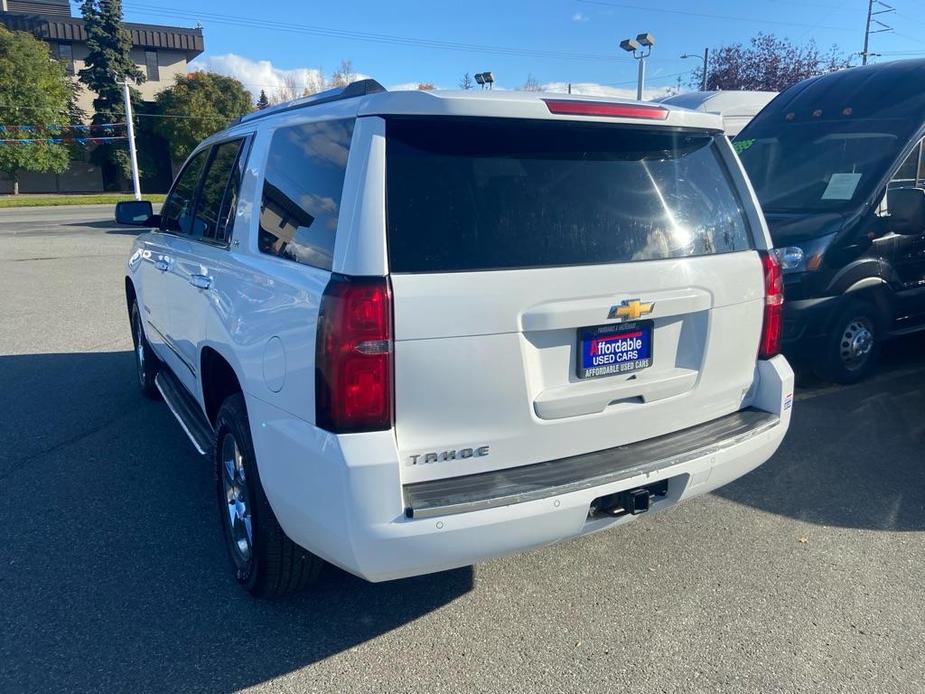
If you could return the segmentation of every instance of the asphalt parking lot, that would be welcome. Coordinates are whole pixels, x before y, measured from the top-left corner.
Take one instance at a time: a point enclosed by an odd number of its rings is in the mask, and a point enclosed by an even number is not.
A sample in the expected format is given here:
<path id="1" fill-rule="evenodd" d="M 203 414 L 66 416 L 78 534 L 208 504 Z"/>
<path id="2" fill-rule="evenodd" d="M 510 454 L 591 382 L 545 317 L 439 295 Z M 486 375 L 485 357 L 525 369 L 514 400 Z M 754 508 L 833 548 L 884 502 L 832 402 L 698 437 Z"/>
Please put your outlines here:
<path id="1" fill-rule="evenodd" d="M 712 495 L 611 532 L 454 572 L 374 585 L 330 569 L 316 591 L 275 602 L 254 601 L 237 588 L 227 571 L 209 470 L 163 404 L 144 400 L 136 390 L 122 285 L 122 266 L 136 230 L 115 227 L 109 208 L 0 209 L 0 691 L 280 691 L 369 692 L 551 691 L 924 692 L 925 677 L 925 338 L 908 339 L 889 346 L 885 371 L 868 383 L 837 389 L 807 380 L 796 401 L 792 428 L 781 450 L 764 467 Z"/>

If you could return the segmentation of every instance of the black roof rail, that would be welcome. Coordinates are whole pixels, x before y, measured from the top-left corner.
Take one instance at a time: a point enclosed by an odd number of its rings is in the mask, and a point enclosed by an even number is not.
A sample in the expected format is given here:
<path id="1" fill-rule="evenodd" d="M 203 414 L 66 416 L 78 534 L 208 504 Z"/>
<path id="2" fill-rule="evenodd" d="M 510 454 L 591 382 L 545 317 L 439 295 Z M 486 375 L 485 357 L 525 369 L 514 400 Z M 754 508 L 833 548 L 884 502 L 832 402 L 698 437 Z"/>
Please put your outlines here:
<path id="1" fill-rule="evenodd" d="M 341 100 L 388 91 L 374 79 L 364 79 L 349 84 L 343 87 L 331 89 L 290 101 L 285 102 L 243 115 L 233 123 L 235 125 L 241 123 L 254 121 L 266 117 L 289 111 Z"/>

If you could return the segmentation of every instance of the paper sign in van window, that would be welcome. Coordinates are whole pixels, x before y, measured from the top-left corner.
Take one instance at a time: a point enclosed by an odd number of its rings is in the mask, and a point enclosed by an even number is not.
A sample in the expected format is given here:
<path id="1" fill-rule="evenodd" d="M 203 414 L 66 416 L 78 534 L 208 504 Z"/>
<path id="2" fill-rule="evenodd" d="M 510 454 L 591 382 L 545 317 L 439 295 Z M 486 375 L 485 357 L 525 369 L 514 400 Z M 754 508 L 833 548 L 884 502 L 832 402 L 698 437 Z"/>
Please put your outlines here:
<path id="1" fill-rule="evenodd" d="M 825 200 L 851 200 L 861 179 L 862 173 L 835 173 L 831 175 L 828 185 L 820 198 Z"/>

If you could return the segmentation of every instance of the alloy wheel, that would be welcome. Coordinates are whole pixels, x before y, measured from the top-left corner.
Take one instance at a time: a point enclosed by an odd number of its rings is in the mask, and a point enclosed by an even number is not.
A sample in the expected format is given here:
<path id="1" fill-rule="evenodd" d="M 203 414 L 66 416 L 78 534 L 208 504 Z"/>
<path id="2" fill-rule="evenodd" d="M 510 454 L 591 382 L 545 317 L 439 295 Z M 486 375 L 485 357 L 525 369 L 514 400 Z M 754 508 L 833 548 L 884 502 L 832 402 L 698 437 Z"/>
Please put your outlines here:
<path id="1" fill-rule="evenodd" d="M 250 499 L 241 451 L 235 438 L 231 433 L 227 433 L 222 442 L 221 452 L 222 478 L 227 515 L 227 523 L 236 563 L 240 565 L 247 564 L 251 560 L 253 548 L 253 532 Z"/>
<path id="2" fill-rule="evenodd" d="M 145 374 L 146 356 L 144 340 L 139 317 L 136 310 L 133 323 L 133 337 L 135 345 L 136 368 L 140 384 L 143 388 L 145 385 Z"/>

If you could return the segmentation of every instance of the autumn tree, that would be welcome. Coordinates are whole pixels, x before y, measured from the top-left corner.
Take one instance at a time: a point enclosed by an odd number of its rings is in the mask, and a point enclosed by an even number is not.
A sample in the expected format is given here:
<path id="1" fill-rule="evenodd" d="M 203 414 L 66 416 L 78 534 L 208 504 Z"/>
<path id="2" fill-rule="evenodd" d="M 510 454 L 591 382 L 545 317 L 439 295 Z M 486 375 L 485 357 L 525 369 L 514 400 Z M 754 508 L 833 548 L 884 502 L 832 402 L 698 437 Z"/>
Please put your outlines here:
<path id="1" fill-rule="evenodd" d="M 79 71 L 79 79 L 94 94 L 92 123 L 97 125 L 124 122 L 123 81 L 128 79 L 140 84 L 146 78 L 131 57 L 131 37 L 122 22 L 121 0 L 83 0 L 81 10 L 85 25 L 88 53 L 84 61 L 86 66 Z M 93 151 L 92 159 L 103 166 L 105 174 L 112 178 L 114 172 L 126 177 L 130 174 L 130 162 L 126 151 L 123 145 L 101 144 Z M 133 102 L 140 101 L 140 96 L 134 88 L 131 93 Z"/>
<path id="2" fill-rule="evenodd" d="M 31 130 L 8 130 L 4 139 L 36 140 L 32 142 L 0 142 L 0 171 L 12 182 L 14 195 L 19 193 L 19 176 L 22 171 L 63 172 L 67 167 L 69 159 L 68 147 L 58 144 L 49 144 L 43 140 L 60 136 L 60 126 L 69 124 L 69 109 L 71 105 L 71 88 L 62 63 L 49 59 L 47 45 L 26 32 L 10 32 L 0 25 L 0 123 L 31 126 Z"/>
<path id="3" fill-rule="evenodd" d="M 535 77 L 531 74 L 528 74 L 527 78 L 524 83 L 519 89 L 523 91 L 540 92 L 545 91 L 545 90 Z"/>
<path id="4" fill-rule="evenodd" d="M 426 91 L 430 91 L 435 90 L 435 84 L 428 82 L 422 82 L 417 85 L 417 90 Z"/>
<path id="5" fill-rule="evenodd" d="M 297 79 L 291 74 L 287 74 L 282 77 L 282 86 L 278 87 L 274 93 L 271 103 L 276 104 L 296 99 L 301 95 Z"/>
<path id="6" fill-rule="evenodd" d="M 812 40 L 801 46 L 793 44 L 787 39 L 770 34 L 759 33 L 746 45 L 738 43 L 712 50 L 707 75 L 707 90 L 746 90 L 781 91 L 798 82 L 808 78 L 850 67 L 851 59 L 834 46 L 827 52 L 822 52 Z M 691 86 L 700 86 L 702 79 L 702 67 L 694 72 L 691 81 Z"/>
<path id="7" fill-rule="evenodd" d="M 353 68 L 352 61 L 348 60 L 342 60 L 340 65 L 337 69 L 333 71 L 329 83 L 330 88 L 342 87 L 346 86 L 356 80 L 357 76 Z"/>
<path id="8" fill-rule="evenodd" d="M 252 110 L 253 100 L 251 95 L 238 80 L 218 74 L 203 72 L 195 72 L 187 75 L 177 75 L 176 84 L 157 95 L 156 104 L 158 114 L 165 116 L 183 115 L 182 118 L 163 117 L 156 120 L 155 131 L 168 142 L 171 156 L 174 162 L 182 162 L 200 141 L 227 126 L 230 122 Z"/>

